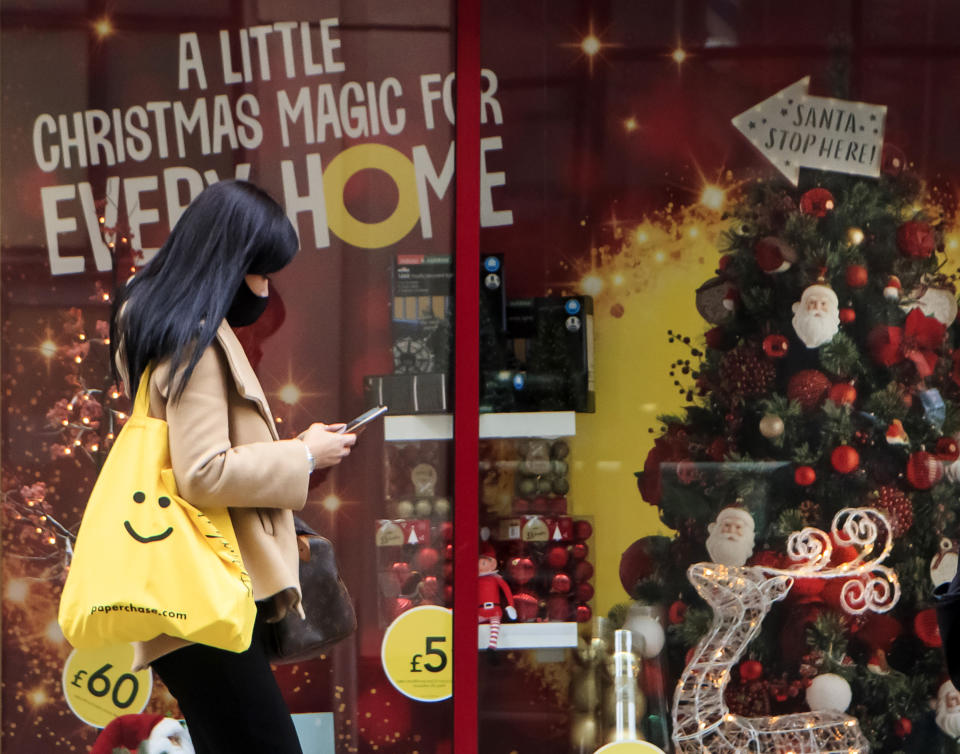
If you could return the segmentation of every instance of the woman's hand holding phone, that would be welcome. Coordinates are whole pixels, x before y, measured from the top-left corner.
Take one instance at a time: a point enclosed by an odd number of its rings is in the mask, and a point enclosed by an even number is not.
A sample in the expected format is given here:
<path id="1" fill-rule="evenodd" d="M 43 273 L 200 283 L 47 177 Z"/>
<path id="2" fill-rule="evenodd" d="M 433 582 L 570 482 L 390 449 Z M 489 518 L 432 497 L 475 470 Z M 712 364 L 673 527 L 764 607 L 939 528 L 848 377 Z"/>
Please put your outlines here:
<path id="1" fill-rule="evenodd" d="M 321 469 L 333 466 L 339 463 L 349 454 L 357 438 L 356 434 L 344 432 L 346 425 L 341 423 L 328 425 L 321 423 L 314 423 L 298 437 L 307 445 L 315 461 L 315 469 Z"/>

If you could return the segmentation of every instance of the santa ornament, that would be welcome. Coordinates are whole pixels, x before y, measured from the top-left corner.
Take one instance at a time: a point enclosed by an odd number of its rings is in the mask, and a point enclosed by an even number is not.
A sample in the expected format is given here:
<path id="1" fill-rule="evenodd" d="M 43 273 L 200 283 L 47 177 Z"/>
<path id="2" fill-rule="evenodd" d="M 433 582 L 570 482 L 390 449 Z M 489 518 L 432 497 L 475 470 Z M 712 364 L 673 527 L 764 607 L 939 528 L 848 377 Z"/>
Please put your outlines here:
<path id="1" fill-rule="evenodd" d="M 743 566 L 754 552 L 755 525 L 752 516 L 745 509 L 737 507 L 726 507 L 719 512 L 715 521 L 708 525 L 708 535 L 705 545 L 712 562 L 730 566 Z"/>
<path id="2" fill-rule="evenodd" d="M 116 754 L 127 751 L 133 754 L 196 754 L 188 730 L 174 719 L 157 714 L 142 713 L 125 715 L 115 718 L 102 730 L 90 750 L 90 754 Z"/>
<path id="3" fill-rule="evenodd" d="M 511 620 L 515 620 L 517 616 L 512 591 L 506 582 L 497 571 L 497 560 L 492 554 L 480 554 L 479 559 L 478 604 L 478 623 L 490 623 L 490 631 L 488 649 L 497 649 L 501 619 L 503 611 L 500 605 L 501 597 L 507 601 L 506 613 Z"/>
<path id="4" fill-rule="evenodd" d="M 792 325 L 798 337 L 807 348 L 817 348 L 831 341 L 839 330 L 840 323 L 839 312 L 839 303 L 836 293 L 825 282 L 819 282 L 807 287 L 803 292 L 799 301 L 793 304 L 794 315 Z"/>
<path id="5" fill-rule="evenodd" d="M 951 681 L 947 679 L 938 689 L 936 701 L 936 714 L 935 718 L 937 726 L 947 735 L 955 740 L 960 739 L 960 694 Z"/>

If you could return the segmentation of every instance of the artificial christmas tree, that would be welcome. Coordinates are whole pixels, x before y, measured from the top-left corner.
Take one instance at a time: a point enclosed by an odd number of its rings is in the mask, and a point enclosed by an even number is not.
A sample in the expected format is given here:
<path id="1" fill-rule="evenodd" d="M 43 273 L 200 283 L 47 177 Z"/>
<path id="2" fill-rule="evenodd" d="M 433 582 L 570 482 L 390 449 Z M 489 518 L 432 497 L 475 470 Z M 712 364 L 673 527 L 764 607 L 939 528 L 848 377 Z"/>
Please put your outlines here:
<path id="1" fill-rule="evenodd" d="M 899 164 L 874 179 L 805 170 L 798 189 L 780 180 L 758 180 L 744 186 L 731 206 L 717 277 L 698 289 L 698 310 L 711 312 L 704 348 L 690 339 L 696 393 L 681 416 L 662 417 L 663 429 L 637 478 L 642 496 L 676 532 L 672 540 L 649 536 L 626 551 L 620 576 L 630 597 L 670 607 L 669 666 L 680 669 L 710 622 L 710 612 L 685 577 L 689 564 L 713 559 L 722 510 L 734 508 L 754 524 L 738 528 L 747 565 L 789 569 L 787 536 L 806 527 L 825 528 L 843 508 L 868 507 L 880 510 L 890 524 L 893 547 L 887 560 L 903 589 L 898 604 L 885 615 L 852 612 L 840 593 L 859 588 L 856 579 L 801 578 L 770 611 L 727 687 L 726 699 L 739 714 L 753 716 L 808 712 L 810 688 L 850 686 L 849 715 L 856 719 L 875 753 L 953 747 L 952 737 L 937 732 L 932 711 L 943 674 L 943 657 L 932 623 L 922 618 L 932 606 L 932 589 L 945 570 L 933 567 L 959 540 L 960 480 L 956 443 L 960 427 L 960 354 L 952 276 L 943 275 L 951 217 L 931 204 L 920 180 Z M 721 289 L 730 307 L 707 309 L 704 295 Z M 833 542 L 831 568 L 853 557 L 840 542 Z"/>

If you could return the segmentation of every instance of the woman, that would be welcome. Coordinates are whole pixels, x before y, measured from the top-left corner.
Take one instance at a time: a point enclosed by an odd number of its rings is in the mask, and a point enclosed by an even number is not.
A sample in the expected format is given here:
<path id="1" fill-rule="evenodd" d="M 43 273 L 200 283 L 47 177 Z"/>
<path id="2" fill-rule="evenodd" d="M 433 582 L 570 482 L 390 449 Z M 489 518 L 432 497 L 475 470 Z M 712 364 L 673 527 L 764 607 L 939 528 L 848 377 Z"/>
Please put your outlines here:
<path id="1" fill-rule="evenodd" d="M 296 439 L 280 440 L 262 389 L 231 327 L 251 325 L 266 308 L 270 274 L 286 267 L 299 249 L 295 231 L 279 205 L 257 187 L 242 181 L 222 181 L 207 188 L 190 204 L 155 257 L 115 296 L 111 335 L 115 362 L 130 395 L 135 395 L 143 372 L 151 364 L 149 382 L 150 414 L 167 421 L 172 467 L 181 495 L 199 508 L 228 507 L 257 604 L 257 618 L 250 648 L 239 654 L 163 636 L 136 646 L 136 667 L 152 666 L 177 700 L 199 754 L 255 753 L 301 754 L 296 732 L 267 660 L 264 645 L 264 622 L 279 620 L 291 609 L 302 613 L 293 512 L 305 506 L 311 472 L 338 464 L 349 452 L 357 436 L 341 433 L 343 425 L 313 424 Z"/>

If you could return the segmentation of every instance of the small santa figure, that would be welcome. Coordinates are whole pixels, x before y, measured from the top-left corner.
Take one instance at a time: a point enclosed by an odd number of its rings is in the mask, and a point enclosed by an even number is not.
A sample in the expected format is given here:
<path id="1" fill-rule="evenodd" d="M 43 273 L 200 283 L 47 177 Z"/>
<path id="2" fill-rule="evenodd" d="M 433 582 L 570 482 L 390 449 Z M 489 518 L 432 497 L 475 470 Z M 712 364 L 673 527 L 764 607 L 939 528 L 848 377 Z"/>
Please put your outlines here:
<path id="1" fill-rule="evenodd" d="M 133 754 L 196 754 L 188 730 L 177 721 L 158 714 L 141 713 L 124 715 L 115 718 L 102 730 L 90 750 L 90 754 L 116 754 L 120 752 L 133 752 Z"/>
<path id="2" fill-rule="evenodd" d="M 797 335 L 807 348 L 817 348 L 831 341 L 839 330 L 839 303 L 836 293 L 825 283 L 819 282 L 809 286 L 803 291 L 800 301 L 794 303 L 792 308 L 794 313 L 792 324 Z"/>
<path id="3" fill-rule="evenodd" d="M 708 525 L 708 535 L 705 545 L 712 562 L 730 566 L 743 566 L 753 553 L 755 541 L 755 524 L 749 512 L 742 508 L 731 506 L 721 510 L 714 521 Z"/>
<path id="4" fill-rule="evenodd" d="M 933 582 L 934 588 L 952 581 L 958 569 L 958 555 L 960 555 L 960 547 L 957 542 L 946 537 L 941 539 L 939 552 L 931 559 L 930 570 L 930 575 Z"/>
<path id="5" fill-rule="evenodd" d="M 478 617 L 479 623 L 490 623 L 489 649 L 494 649 L 498 646 L 499 630 L 503 610 L 500 608 L 501 594 L 507 603 L 506 612 L 510 620 L 515 620 L 517 616 L 512 592 L 509 586 L 497 571 L 497 559 L 492 553 L 481 553 L 479 557 L 478 606 Z"/>
<path id="6" fill-rule="evenodd" d="M 947 680 L 942 683 L 937 692 L 935 721 L 939 728 L 947 735 L 954 739 L 960 739 L 960 693 L 951 681 Z"/>

